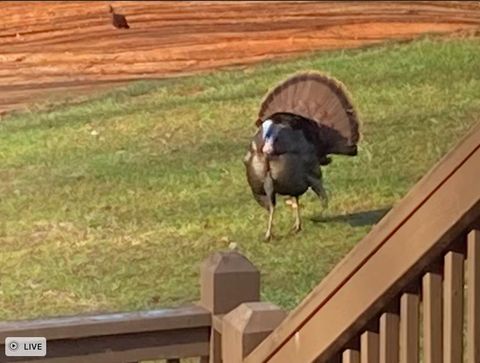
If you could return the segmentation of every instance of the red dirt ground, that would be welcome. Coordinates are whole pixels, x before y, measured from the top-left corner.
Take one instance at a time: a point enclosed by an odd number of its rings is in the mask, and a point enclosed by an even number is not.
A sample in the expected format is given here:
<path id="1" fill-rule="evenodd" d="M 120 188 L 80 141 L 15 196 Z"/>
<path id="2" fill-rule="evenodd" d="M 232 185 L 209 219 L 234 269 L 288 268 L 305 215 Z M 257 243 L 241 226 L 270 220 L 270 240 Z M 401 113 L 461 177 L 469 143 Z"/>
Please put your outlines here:
<path id="1" fill-rule="evenodd" d="M 410 39 L 421 33 L 447 33 L 461 31 L 478 31 L 480 27 L 480 2 L 442 2 L 430 1 L 389 3 L 385 2 L 137 2 L 112 2 L 117 12 L 125 14 L 132 29 L 119 31 L 112 26 L 107 2 L 1 2 L 0 10 L 0 113 L 25 107 L 36 101 L 102 89 L 116 83 L 134 79 L 157 78 L 255 62 L 313 50 L 354 47 L 380 42 L 389 39 Z"/>

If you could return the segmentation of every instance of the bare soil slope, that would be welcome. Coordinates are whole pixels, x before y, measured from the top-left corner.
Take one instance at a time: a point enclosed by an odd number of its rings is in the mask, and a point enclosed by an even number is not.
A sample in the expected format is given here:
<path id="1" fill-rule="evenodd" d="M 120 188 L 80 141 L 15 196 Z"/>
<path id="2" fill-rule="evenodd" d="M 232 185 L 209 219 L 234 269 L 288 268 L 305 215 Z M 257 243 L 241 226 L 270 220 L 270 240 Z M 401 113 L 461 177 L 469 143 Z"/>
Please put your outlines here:
<path id="1" fill-rule="evenodd" d="M 312 50 L 352 47 L 379 42 L 389 39 L 409 39 L 426 32 L 444 33 L 480 29 L 480 2 L 367 2 L 280 2 L 276 3 L 248 2 L 112 2 L 117 12 L 124 14 L 130 23 L 130 30 L 115 29 L 112 25 L 107 2 L 88 2 L 68 1 L 63 2 L 1 2 L 0 10 L 0 113 L 15 109 L 49 97 L 101 89 L 115 83 L 134 79 L 155 78 L 190 73 L 227 66 L 245 64 Z"/>

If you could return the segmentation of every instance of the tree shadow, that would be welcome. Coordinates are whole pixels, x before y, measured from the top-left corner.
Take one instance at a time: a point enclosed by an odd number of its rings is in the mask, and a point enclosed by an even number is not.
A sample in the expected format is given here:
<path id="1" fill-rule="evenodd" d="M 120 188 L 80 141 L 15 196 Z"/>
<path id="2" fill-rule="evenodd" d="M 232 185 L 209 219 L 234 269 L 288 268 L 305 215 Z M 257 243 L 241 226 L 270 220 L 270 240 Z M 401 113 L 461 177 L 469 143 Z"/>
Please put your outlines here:
<path id="1" fill-rule="evenodd" d="M 321 217 L 314 217 L 310 219 L 315 223 L 338 222 L 342 222 L 350 224 L 351 226 L 358 227 L 372 225 L 377 223 L 381 219 L 390 211 L 391 207 L 387 207 L 368 211 L 364 211 L 340 215 Z"/>

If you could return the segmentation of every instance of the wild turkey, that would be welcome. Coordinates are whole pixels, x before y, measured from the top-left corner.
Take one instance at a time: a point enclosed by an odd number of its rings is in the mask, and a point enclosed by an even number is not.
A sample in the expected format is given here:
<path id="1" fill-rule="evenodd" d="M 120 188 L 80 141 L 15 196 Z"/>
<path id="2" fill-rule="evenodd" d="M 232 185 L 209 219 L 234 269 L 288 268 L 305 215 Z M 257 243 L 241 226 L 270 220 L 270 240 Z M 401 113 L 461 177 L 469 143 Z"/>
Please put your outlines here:
<path id="1" fill-rule="evenodd" d="M 110 4 L 109 6 L 109 10 L 112 15 L 112 23 L 115 28 L 120 29 L 128 29 L 130 28 L 126 19 L 124 15 L 115 13 L 115 12 L 112 6 Z"/>
<path id="2" fill-rule="evenodd" d="M 297 200 L 310 188 L 327 203 L 328 199 L 322 184 L 322 176 L 320 166 L 330 164 L 329 154 L 339 154 L 353 156 L 357 154 L 357 143 L 359 139 L 359 123 L 356 112 L 342 84 L 334 79 L 315 72 L 309 72 L 296 75 L 283 82 L 269 92 L 262 103 L 256 124 L 259 128 L 253 138 L 244 160 L 247 178 L 254 197 L 259 204 L 270 212 L 265 237 L 268 241 L 272 235 L 272 224 L 276 201 L 276 194 L 293 197 L 291 203 L 295 211 L 295 231 L 301 231 L 300 207 Z"/>

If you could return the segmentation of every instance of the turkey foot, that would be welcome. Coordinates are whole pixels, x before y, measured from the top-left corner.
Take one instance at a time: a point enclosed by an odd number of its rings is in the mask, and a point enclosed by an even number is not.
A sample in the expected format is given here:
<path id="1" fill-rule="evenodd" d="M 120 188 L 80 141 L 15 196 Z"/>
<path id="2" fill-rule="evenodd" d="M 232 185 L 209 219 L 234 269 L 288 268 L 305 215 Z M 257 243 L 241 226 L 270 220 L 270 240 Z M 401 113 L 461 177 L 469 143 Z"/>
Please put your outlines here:
<path id="1" fill-rule="evenodd" d="M 273 238 L 273 233 L 272 235 L 271 231 L 267 231 L 264 237 L 264 241 L 266 242 L 270 242 Z"/>

